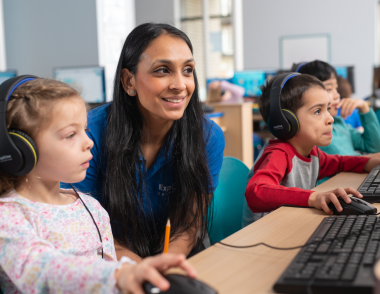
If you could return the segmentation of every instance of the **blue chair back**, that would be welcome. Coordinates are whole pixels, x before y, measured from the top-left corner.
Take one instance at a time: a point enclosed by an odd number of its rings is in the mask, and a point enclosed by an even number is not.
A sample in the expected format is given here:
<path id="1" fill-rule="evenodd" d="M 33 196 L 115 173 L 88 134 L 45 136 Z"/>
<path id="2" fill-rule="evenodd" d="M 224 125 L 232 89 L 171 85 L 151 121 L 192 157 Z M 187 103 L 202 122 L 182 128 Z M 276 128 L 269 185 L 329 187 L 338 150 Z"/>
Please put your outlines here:
<path id="1" fill-rule="evenodd" d="M 247 175 L 249 171 L 248 167 L 241 161 L 233 157 L 224 157 L 220 173 L 219 174 L 219 183 L 214 193 L 214 202 L 210 209 L 213 209 L 213 219 L 209 233 L 210 242 L 213 244 L 224 239 L 242 228 L 242 213 L 245 200 L 245 194 L 247 179 Z"/>

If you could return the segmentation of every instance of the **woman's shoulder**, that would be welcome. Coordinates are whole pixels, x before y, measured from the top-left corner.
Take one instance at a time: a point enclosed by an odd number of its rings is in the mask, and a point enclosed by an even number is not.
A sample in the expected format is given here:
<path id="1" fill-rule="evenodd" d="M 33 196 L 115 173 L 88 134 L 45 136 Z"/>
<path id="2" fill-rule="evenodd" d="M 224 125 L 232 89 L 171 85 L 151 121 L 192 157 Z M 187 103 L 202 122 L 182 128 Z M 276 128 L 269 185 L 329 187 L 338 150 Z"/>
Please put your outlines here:
<path id="1" fill-rule="evenodd" d="M 93 109 L 88 112 L 87 117 L 88 120 L 87 123 L 88 132 L 87 132 L 90 137 L 94 142 L 95 146 L 94 145 L 95 148 L 99 145 L 101 144 L 103 136 L 105 135 L 105 132 L 107 128 L 107 119 L 110 109 L 110 107 L 111 103 L 107 103 L 105 104 L 100 106 Z"/>
<path id="2" fill-rule="evenodd" d="M 208 155 L 208 159 L 211 160 L 213 158 L 219 161 L 222 160 L 225 146 L 225 141 L 224 134 L 221 128 L 216 123 L 212 121 L 207 118 L 205 118 L 203 124 L 204 135 L 206 144 L 206 151 Z"/>
<path id="3" fill-rule="evenodd" d="M 103 123 L 106 124 L 107 120 L 108 113 L 109 113 L 112 102 L 110 102 L 97 107 L 91 110 L 87 113 L 88 123 L 88 125 Z"/>
<path id="4" fill-rule="evenodd" d="M 224 143 L 224 134 L 220 126 L 218 125 L 213 121 L 205 117 L 204 116 L 203 123 L 203 130 L 206 142 L 208 142 L 211 140 L 215 140 L 219 141 L 222 138 Z"/>

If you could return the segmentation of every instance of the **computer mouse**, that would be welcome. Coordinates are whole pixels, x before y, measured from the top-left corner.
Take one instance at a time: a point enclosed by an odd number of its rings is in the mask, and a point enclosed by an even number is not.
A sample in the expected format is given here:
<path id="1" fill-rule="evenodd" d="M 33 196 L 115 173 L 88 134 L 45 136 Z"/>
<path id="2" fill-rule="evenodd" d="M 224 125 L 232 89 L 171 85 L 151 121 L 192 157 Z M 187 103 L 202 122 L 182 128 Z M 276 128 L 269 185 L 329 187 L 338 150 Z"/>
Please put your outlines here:
<path id="1" fill-rule="evenodd" d="M 158 293 L 177 294 L 217 294 L 217 291 L 209 286 L 200 281 L 196 279 L 191 278 L 187 276 L 178 274 L 168 274 L 163 276 L 168 280 L 170 284 L 170 288 L 166 291 L 162 291 L 157 287 L 146 281 L 143 286 L 146 294 L 154 294 Z"/>
<path id="2" fill-rule="evenodd" d="M 349 204 L 345 202 L 343 198 L 339 197 L 338 198 L 338 199 L 343 209 L 340 213 L 331 201 L 328 206 L 332 210 L 334 215 L 363 215 L 361 214 L 367 215 L 376 214 L 377 210 L 376 208 L 367 202 L 361 199 L 354 197 L 350 197 L 351 199 L 351 203 Z"/>

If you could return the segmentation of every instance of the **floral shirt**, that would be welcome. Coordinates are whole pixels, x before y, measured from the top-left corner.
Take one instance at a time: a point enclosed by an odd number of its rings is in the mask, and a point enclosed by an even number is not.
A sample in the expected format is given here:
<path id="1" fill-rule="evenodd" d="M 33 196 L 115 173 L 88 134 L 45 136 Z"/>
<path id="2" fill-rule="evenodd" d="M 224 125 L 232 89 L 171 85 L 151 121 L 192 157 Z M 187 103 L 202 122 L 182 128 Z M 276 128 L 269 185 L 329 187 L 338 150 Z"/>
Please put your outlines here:
<path id="1" fill-rule="evenodd" d="M 66 205 L 54 205 L 36 202 L 26 199 L 13 190 L 9 193 L 0 197 L 0 280 L 1 290 L 5 293 L 109 293 L 118 292 L 114 275 L 114 270 L 118 267 L 111 228 L 108 214 L 95 199 L 84 194 L 80 194 L 97 223 L 103 241 L 104 261 L 101 256 L 102 245 L 96 228 L 91 217 L 79 198 L 74 203 Z M 62 190 L 63 193 L 74 193 L 68 190 Z"/>

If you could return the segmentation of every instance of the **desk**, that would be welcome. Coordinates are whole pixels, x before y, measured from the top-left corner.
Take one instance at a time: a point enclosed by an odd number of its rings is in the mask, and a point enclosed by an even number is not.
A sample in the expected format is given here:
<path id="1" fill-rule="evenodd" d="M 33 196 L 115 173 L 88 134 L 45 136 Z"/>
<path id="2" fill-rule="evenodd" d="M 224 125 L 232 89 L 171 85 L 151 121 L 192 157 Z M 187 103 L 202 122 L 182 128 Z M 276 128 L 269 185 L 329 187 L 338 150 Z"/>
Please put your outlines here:
<path id="1" fill-rule="evenodd" d="M 218 290 L 219 294 L 275 293 L 271 288 L 296 255 L 300 249 L 287 251 L 273 250 L 263 246 L 243 249 L 228 248 L 218 243 L 189 259 L 190 263 L 198 270 L 198 278 Z M 311 208 L 301 208 L 281 207 L 268 215 L 234 234 L 223 240 L 226 243 L 236 245 L 247 245 L 262 242 L 275 246 L 290 247 L 304 244 L 315 230 L 326 215 L 323 211 Z M 349 187 L 358 188 L 360 184 L 365 178 L 367 174 L 341 173 L 313 189 L 317 191 L 326 191 L 341 187 Z M 373 204 L 380 210 L 380 204 Z"/>

